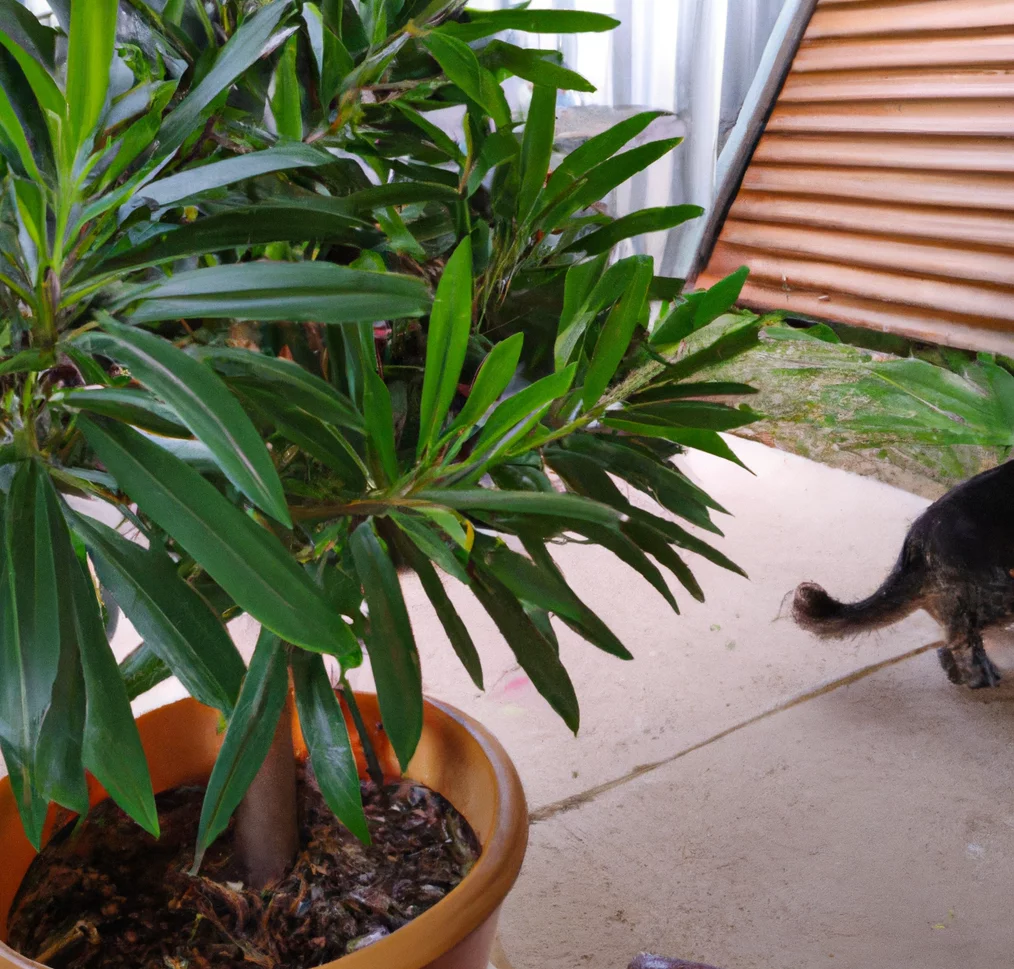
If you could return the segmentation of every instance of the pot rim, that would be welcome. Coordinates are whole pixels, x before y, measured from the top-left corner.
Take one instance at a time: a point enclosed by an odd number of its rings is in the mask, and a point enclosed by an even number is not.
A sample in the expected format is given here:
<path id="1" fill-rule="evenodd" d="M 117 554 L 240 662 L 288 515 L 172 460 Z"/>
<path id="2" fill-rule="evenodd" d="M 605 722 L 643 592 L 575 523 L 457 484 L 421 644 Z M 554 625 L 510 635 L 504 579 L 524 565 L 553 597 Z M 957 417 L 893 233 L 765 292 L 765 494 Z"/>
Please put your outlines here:
<path id="1" fill-rule="evenodd" d="M 496 913 L 520 873 L 528 842 L 528 812 L 523 788 L 517 771 L 502 745 L 489 730 L 473 718 L 449 704 L 426 697 L 424 703 L 451 729 L 464 731 L 476 742 L 490 766 L 494 785 L 494 821 L 475 866 L 456 888 L 431 908 L 392 934 L 361 950 L 320 966 L 315 969 L 376 969 L 381 966 L 397 969 L 422 969 L 452 949 Z M 51 969 L 44 965 L 27 958 L 0 941 L 0 956 L 17 969 Z M 187 698 L 165 706 L 194 702 Z M 439 930 L 451 925 L 453 932 Z"/>

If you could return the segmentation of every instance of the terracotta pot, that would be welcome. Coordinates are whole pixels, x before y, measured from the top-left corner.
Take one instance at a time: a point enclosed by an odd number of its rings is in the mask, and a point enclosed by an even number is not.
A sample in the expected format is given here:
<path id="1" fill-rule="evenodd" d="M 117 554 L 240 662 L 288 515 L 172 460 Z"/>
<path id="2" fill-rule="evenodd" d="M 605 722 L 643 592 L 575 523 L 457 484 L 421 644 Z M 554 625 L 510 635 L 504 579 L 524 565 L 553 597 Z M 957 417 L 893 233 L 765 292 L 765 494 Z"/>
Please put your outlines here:
<path id="1" fill-rule="evenodd" d="M 406 774 L 446 796 L 473 826 L 483 846 L 480 859 L 458 888 L 427 912 L 387 938 L 326 966 L 344 969 L 487 969 L 501 904 L 516 880 L 527 847 L 527 805 L 517 773 L 499 742 L 477 722 L 445 704 L 427 700 L 422 740 Z M 222 739 L 217 730 L 218 713 L 188 698 L 140 716 L 138 723 L 156 792 L 207 780 Z M 35 853 L 23 833 L 8 780 L 2 779 L 0 786 L 0 969 L 41 969 L 41 965 L 20 955 L 5 945 L 9 908 Z M 374 695 L 357 695 L 368 729 L 380 724 L 377 702 Z M 386 771 L 396 775 L 396 761 L 387 739 L 380 733 L 373 738 Z M 45 836 L 69 818 L 53 810 Z M 92 781 L 93 805 L 107 795 Z M 295 740 L 298 752 L 306 752 L 297 724 Z M 356 751 L 362 768 L 361 751 Z"/>

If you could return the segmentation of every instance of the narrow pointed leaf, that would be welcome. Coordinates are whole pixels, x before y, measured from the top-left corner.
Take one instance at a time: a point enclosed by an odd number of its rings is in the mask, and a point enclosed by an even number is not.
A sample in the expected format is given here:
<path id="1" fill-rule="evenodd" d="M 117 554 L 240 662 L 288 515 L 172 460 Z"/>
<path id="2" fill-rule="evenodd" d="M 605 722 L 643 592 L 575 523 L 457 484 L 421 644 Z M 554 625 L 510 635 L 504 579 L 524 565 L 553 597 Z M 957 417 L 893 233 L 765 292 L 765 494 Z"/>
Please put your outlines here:
<path id="1" fill-rule="evenodd" d="M 565 251 L 582 251 L 590 255 L 594 255 L 608 252 L 621 241 L 647 233 L 669 230 L 704 214 L 704 209 L 695 205 L 679 205 L 674 206 L 643 209 L 618 219 L 598 230 L 586 235 L 570 245 Z"/>
<path id="2" fill-rule="evenodd" d="M 4 743 L 4 755 L 18 795 L 19 810 L 30 840 L 37 845 L 41 834 L 40 812 L 44 819 L 45 800 L 39 807 L 40 792 L 36 778 L 35 757 L 42 721 L 50 701 L 59 666 L 61 634 L 59 596 L 53 546 L 53 522 L 49 517 L 42 471 L 33 460 L 18 464 L 4 506 L 3 588 L 0 597 L 0 633 L 0 736 Z"/>
<path id="3" fill-rule="evenodd" d="M 301 95 L 300 84 L 296 67 L 298 35 L 293 35 L 286 42 L 276 68 L 274 79 L 274 94 L 271 101 L 271 107 L 278 134 L 282 138 L 300 142 L 303 137 Z"/>
<path id="4" fill-rule="evenodd" d="M 118 604 L 151 651 L 157 655 L 177 677 L 192 696 L 201 702 L 228 714 L 235 704 L 245 671 L 242 659 L 225 628 L 199 595 L 180 578 L 173 563 L 165 553 L 155 548 L 145 550 L 102 523 L 83 516 L 74 516 L 74 529 L 88 549 L 103 586 L 109 589 Z"/>
<path id="5" fill-rule="evenodd" d="M 534 87 L 528 116 L 526 121 L 521 151 L 521 185 L 518 197 L 518 220 L 524 223 L 533 211 L 545 185 L 552 155 L 555 132 L 557 91 L 555 87 L 539 84 Z"/>
<path id="6" fill-rule="evenodd" d="M 572 10 L 531 10 L 521 6 L 510 9 L 488 11 L 469 8 L 469 23 L 447 23 L 441 29 L 464 41 L 473 41 L 502 31 L 513 30 L 541 33 L 574 33 L 611 31 L 620 25 L 620 21 L 603 14 Z"/>
<path id="7" fill-rule="evenodd" d="M 282 641 L 268 629 L 262 629 L 234 711 L 230 719 L 222 746 L 209 779 L 201 814 L 193 873 L 197 873 L 207 850 L 224 830 L 264 761 L 271 747 L 288 692 L 287 655 Z"/>
<path id="8" fill-rule="evenodd" d="M 606 159 L 611 158 L 616 152 L 648 127 L 651 122 L 664 115 L 664 111 L 644 111 L 624 120 L 590 139 L 568 154 L 554 171 L 547 187 L 548 198 L 554 196 Z"/>
<path id="9" fill-rule="evenodd" d="M 307 744 L 315 777 L 325 801 L 337 817 L 359 840 L 368 845 L 371 840 L 363 807 L 359 776 L 346 721 L 321 657 L 295 650 L 291 662 L 297 708 L 302 732 Z"/>
<path id="10" fill-rule="evenodd" d="M 132 701 L 172 676 L 172 672 L 151 647 L 142 642 L 119 663 L 120 676 L 123 678 L 128 700 Z"/>
<path id="11" fill-rule="evenodd" d="M 533 604 L 558 616 L 606 651 L 622 659 L 633 659 L 632 655 L 600 619 L 579 598 L 555 567 L 548 567 L 545 559 L 537 561 L 515 552 L 499 542 L 484 555 L 485 566 L 518 598 Z M 586 627 L 589 633 L 581 632 Z"/>
<path id="12" fill-rule="evenodd" d="M 369 448 L 375 471 L 391 484 L 399 478 L 399 466 L 397 458 L 392 403 L 388 388 L 378 374 L 372 369 L 367 369 L 364 375 L 363 411 L 365 416 Z"/>
<path id="13" fill-rule="evenodd" d="M 88 3 L 77 3 L 72 6 L 67 59 L 67 77 L 72 80 L 67 86 L 68 123 L 75 152 L 91 134 L 99 119 L 106 99 L 116 33 L 118 2 L 114 0 L 88 0 Z"/>
<path id="14" fill-rule="evenodd" d="M 704 602 L 704 593 L 689 567 L 671 547 L 664 536 L 638 521 L 629 521 L 622 524 L 621 530 L 643 550 L 656 559 L 659 564 L 668 569 L 691 595 L 698 601 Z"/>
<path id="15" fill-rule="evenodd" d="M 417 453 L 420 457 L 427 451 L 439 433 L 456 393 L 471 331 L 473 290 L 472 265 L 472 249 L 470 240 L 466 238 L 458 246 L 446 265 L 437 288 L 431 312 L 426 347 L 426 358 L 420 410 L 420 427 Z"/>
<path id="16" fill-rule="evenodd" d="M 99 321 L 105 333 L 89 337 L 90 347 L 126 366 L 134 377 L 167 403 L 190 430 L 211 452 L 226 477 L 255 504 L 284 524 L 291 524 L 283 490 L 272 460 L 260 436 L 236 399 L 213 371 L 175 347 L 172 343 L 146 331 L 120 325 L 106 317 Z"/>
<path id="17" fill-rule="evenodd" d="M 394 565 L 375 534 L 371 519 L 356 528 L 350 540 L 350 547 L 369 610 L 370 622 L 367 650 L 377 686 L 378 698 L 384 726 L 402 768 L 406 769 L 414 753 L 421 735 L 423 720 L 422 680 L 418 654 L 409 618 Z"/>
<path id="18" fill-rule="evenodd" d="M 490 72 L 480 64 L 475 54 L 467 44 L 438 29 L 423 35 L 422 41 L 443 70 L 447 78 L 488 113 L 498 127 L 505 127 L 511 123 L 510 110 L 501 89 Z"/>
<path id="19" fill-rule="evenodd" d="M 440 621 L 457 656 L 478 689 L 484 689 L 483 676 L 480 657 L 466 625 L 450 600 L 439 576 L 431 564 L 424 549 L 417 547 L 410 537 L 406 537 L 397 545 L 410 566 L 416 573 Z"/>
<path id="20" fill-rule="evenodd" d="M 218 347 L 202 347 L 194 349 L 194 354 L 198 359 L 209 362 L 228 382 L 231 375 L 252 378 L 262 385 L 268 385 L 277 396 L 283 397 L 327 423 L 360 431 L 364 429 L 363 419 L 350 400 L 325 381 L 289 360 L 241 350 Z"/>
<path id="21" fill-rule="evenodd" d="M 335 157 L 324 151 L 302 143 L 276 146 L 188 169 L 152 182 L 140 189 L 128 208 L 145 202 L 156 207 L 168 206 L 194 195 L 200 194 L 238 182 L 274 172 L 333 164 Z"/>
<path id="22" fill-rule="evenodd" d="M 469 429 L 478 423 L 506 389 L 517 370 L 524 338 L 523 333 L 516 333 L 496 344 L 482 363 L 470 389 L 466 403 L 450 426 L 449 432 Z"/>
<path id="23" fill-rule="evenodd" d="M 605 505 L 572 494 L 524 492 L 507 492 L 483 488 L 469 489 L 431 489 L 419 493 L 418 497 L 426 501 L 462 511 L 474 510 L 535 515 L 557 516 L 602 524 L 614 523 L 620 519 L 620 513 Z"/>
<path id="24" fill-rule="evenodd" d="M 79 426 L 99 457 L 120 486 L 158 526 L 172 535 L 240 607 L 288 641 L 304 647 L 341 656 L 357 650 L 357 644 L 339 616 L 333 612 L 305 572 L 297 564 L 275 536 L 229 502 L 197 472 L 153 442 L 125 426 L 79 418 Z"/>
<path id="25" fill-rule="evenodd" d="M 62 405 L 115 419 L 163 436 L 187 438 L 191 436 L 190 430 L 181 423 L 175 413 L 166 405 L 144 390 L 128 387 L 104 387 L 99 389 L 87 387 L 63 392 L 56 400 Z"/>
<path id="26" fill-rule="evenodd" d="M 589 409 L 597 403 L 608 386 L 627 351 L 643 310 L 652 276 L 652 258 L 638 256 L 633 276 L 619 303 L 615 306 L 601 329 L 584 382 L 583 395 L 584 407 Z"/>
<path id="27" fill-rule="evenodd" d="M 207 107 L 260 57 L 263 49 L 281 19 L 290 10 L 290 0 L 272 0 L 246 19 L 217 54 L 214 64 L 200 82 L 168 117 L 160 133 L 157 157 L 164 158 L 172 154 L 198 126 Z"/>
<path id="28" fill-rule="evenodd" d="M 494 621 L 522 668 L 539 692 L 573 732 L 577 733 L 580 721 L 579 706 L 572 682 L 558 655 L 553 643 L 538 629 L 515 596 L 487 569 L 479 569 L 473 588 L 475 595 Z"/>
<path id="29" fill-rule="evenodd" d="M 158 838 L 159 824 L 147 761 L 123 682 L 114 657 L 106 637 L 90 577 L 80 564 L 66 593 L 73 597 L 79 644 L 87 701 L 82 757 L 84 765 L 105 788 L 116 803 L 147 832 Z"/>
<path id="30" fill-rule="evenodd" d="M 142 300 L 131 316 L 136 323 L 182 318 L 229 318 L 241 320 L 334 323 L 376 322 L 396 318 L 422 316 L 430 307 L 429 291 L 422 280 L 404 275 L 356 270 L 325 262 L 283 263 L 265 262 L 218 266 L 180 273 L 144 291 Z"/>

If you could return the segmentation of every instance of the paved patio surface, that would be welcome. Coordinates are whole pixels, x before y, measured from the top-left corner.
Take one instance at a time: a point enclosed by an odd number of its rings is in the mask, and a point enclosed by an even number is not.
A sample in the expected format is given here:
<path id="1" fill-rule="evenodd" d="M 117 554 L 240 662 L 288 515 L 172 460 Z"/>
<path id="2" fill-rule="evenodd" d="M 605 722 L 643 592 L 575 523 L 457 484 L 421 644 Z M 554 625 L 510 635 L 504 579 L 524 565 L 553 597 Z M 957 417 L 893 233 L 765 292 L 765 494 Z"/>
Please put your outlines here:
<path id="1" fill-rule="evenodd" d="M 709 456 L 692 455 L 683 466 L 737 517 L 725 519 L 723 549 L 752 575 L 748 582 L 702 563 L 698 573 L 709 600 L 699 605 L 674 586 L 684 614 L 678 617 L 635 574 L 600 550 L 568 546 L 558 557 L 574 584 L 637 655 L 629 664 L 604 656 L 561 629 L 562 651 L 582 702 L 582 730 L 574 739 L 520 674 L 495 631 L 466 597 L 456 597 L 481 646 L 489 691 L 482 696 L 447 658 L 450 649 L 417 587 L 407 589 L 416 612 L 427 690 L 477 716 L 503 739 L 525 780 L 535 821 L 525 870 L 503 913 L 500 963 L 513 969 L 621 969 L 642 949 L 737 969 L 909 969 L 1007 969 L 1014 964 L 1014 924 L 1009 916 L 1014 840 L 1014 682 L 977 694 L 948 684 L 931 649 L 940 631 L 923 613 L 876 635 L 843 642 L 818 642 L 779 617 L 785 594 L 804 578 L 820 581 L 836 594 L 859 597 L 877 586 L 897 554 L 907 526 L 928 502 L 909 493 L 749 442 L 731 442 L 757 477 Z M 1002 669 L 1014 667 L 1014 641 L 999 636 L 989 646 Z"/>
<path id="2" fill-rule="evenodd" d="M 674 586 L 683 614 L 678 617 L 637 575 L 598 548 L 567 546 L 557 556 L 576 588 L 637 656 L 627 664 L 601 653 L 560 627 L 561 650 L 583 704 L 580 736 L 573 737 L 529 684 L 486 615 L 459 589 L 449 588 L 482 652 L 488 691 L 481 695 L 460 668 L 420 587 L 410 580 L 405 587 L 421 647 L 426 690 L 479 718 L 503 740 L 525 780 L 534 822 L 525 870 L 503 913 L 496 969 L 622 969 L 642 949 L 732 969 L 1009 969 L 1014 963 L 1014 923 L 1009 916 L 1014 844 L 1014 675 L 997 690 L 974 693 L 949 685 L 928 647 L 940 632 L 922 613 L 878 634 L 844 642 L 817 642 L 781 616 L 785 594 L 804 578 L 820 581 L 837 595 L 859 597 L 877 586 L 896 556 L 908 524 L 928 503 L 912 494 L 748 441 L 729 440 L 756 475 L 699 453 L 681 460 L 685 469 L 731 511 L 718 545 L 751 574 L 750 582 L 701 562 L 692 563 L 709 599 L 700 605 Z M 1014 640 L 1000 636 L 989 647 L 1001 668 L 1014 669 Z M 138 710 L 172 699 L 179 688 L 167 684 L 138 701 Z M 355 685 L 369 687 L 369 671 L 354 673 Z M 242 620 L 234 631 L 241 641 L 252 639 Z M 131 646 L 125 633 L 117 639 L 120 652 Z"/>

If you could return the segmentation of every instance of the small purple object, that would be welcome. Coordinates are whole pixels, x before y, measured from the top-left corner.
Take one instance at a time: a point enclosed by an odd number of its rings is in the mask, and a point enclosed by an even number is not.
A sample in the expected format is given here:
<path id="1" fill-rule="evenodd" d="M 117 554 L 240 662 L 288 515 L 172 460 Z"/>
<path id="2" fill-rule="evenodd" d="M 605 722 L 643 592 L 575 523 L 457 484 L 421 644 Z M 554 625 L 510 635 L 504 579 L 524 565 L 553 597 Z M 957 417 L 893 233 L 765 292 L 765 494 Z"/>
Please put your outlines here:
<path id="1" fill-rule="evenodd" d="M 714 969 L 716 968 L 699 963 L 693 963 L 677 959 L 672 959 L 646 954 L 640 954 L 630 965 L 627 969 Z"/>

